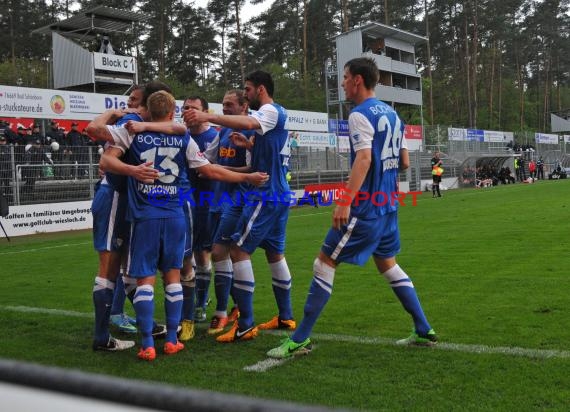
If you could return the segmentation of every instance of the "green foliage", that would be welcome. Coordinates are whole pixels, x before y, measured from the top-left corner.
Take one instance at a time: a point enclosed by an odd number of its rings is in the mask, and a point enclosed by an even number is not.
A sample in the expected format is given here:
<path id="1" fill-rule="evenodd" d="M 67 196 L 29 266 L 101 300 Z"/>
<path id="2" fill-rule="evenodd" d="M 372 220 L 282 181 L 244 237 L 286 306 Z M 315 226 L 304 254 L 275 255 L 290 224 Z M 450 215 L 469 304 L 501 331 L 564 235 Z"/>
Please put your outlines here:
<path id="1" fill-rule="evenodd" d="M 433 92 L 434 123 L 503 130 L 548 130 L 550 112 L 570 107 L 570 2 L 554 0 L 459 1 L 439 0 L 409 0 L 394 2 L 334 0 L 274 0 L 268 10 L 246 22 L 240 22 L 241 36 L 237 34 L 236 7 L 257 7 L 239 0 L 210 0 L 207 9 L 199 8 L 192 2 L 158 0 L 96 1 L 11 1 L 4 2 L 4 12 L 0 16 L 0 83 L 14 86 L 20 77 L 26 86 L 45 88 L 47 75 L 40 62 L 45 62 L 51 48 L 49 36 L 31 35 L 32 30 L 72 15 L 79 5 L 82 10 L 98 5 L 137 10 L 150 16 L 149 20 L 135 26 L 135 32 L 126 36 L 112 35 L 113 43 L 128 53 L 139 53 L 138 59 L 141 83 L 157 77 L 169 79 L 183 94 L 187 90 L 202 90 L 212 100 L 219 99 L 227 88 L 242 87 L 242 73 L 262 67 L 271 67 L 280 84 L 278 95 L 284 104 L 299 109 L 326 111 L 323 67 L 326 59 L 334 55 L 334 37 L 342 32 L 344 6 L 348 7 L 348 28 L 352 29 L 368 21 L 387 22 L 398 28 L 422 35 L 426 34 L 426 17 L 429 28 L 432 79 L 428 85 L 424 69 L 424 110 L 429 109 L 429 89 Z M 427 46 L 418 45 L 417 58 L 422 68 L 427 67 Z M 404 109 L 410 119 L 420 119 L 415 109 Z M 308 73 L 304 73 L 304 58 L 308 65 Z M 305 25 L 307 41 L 306 48 L 303 39 Z"/>

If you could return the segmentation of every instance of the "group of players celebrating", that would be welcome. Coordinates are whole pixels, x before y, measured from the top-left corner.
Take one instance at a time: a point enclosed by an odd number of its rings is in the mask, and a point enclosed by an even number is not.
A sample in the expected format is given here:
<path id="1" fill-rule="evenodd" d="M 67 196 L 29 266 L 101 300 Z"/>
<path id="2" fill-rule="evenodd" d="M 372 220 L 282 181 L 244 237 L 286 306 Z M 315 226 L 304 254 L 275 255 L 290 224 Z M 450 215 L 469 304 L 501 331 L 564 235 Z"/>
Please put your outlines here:
<path id="1" fill-rule="evenodd" d="M 244 90 L 228 90 L 223 101 L 223 115 L 209 114 L 207 102 L 198 96 L 185 99 L 182 114 L 185 125 L 174 122 L 176 103 L 167 85 L 156 81 L 134 90 L 129 98 L 129 110 L 109 110 L 92 121 L 86 130 L 91 139 L 108 141 L 108 146 L 101 158 L 100 167 L 105 172 L 93 201 L 94 245 L 99 254 L 99 270 L 94 282 L 95 334 L 92 349 L 111 351 L 130 349 L 136 342 L 116 339 L 109 334 L 110 319 L 126 331 L 139 331 L 141 339 L 138 357 L 149 362 L 156 358 L 155 337 L 164 336 L 163 354 L 172 355 L 184 349 L 184 341 L 194 338 L 194 321 L 205 321 L 212 266 L 214 270 L 216 306 L 208 331 L 219 343 L 254 339 L 260 329 L 282 329 L 295 332 L 267 354 L 271 357 L 280 358 L 309 353 L 311 348 L 310 332 L 332 292 L 336 267 L 342 262 L 363 265 L 372 255 L 380 273 L 386 278 L 414 323 L 413 333 L 398 344 L 431 345 L 438 340 L 424 314 L 412 282 L 394 259 L 400 248 L 396 205 L 375 206 L 371 202 L 337 205 L 333 212 L 332 224 L 313 266 L 313 279 L 304 309 L 304 317 L 298 328 L 293 316 L 291 302 L 291 275 L 285 258 L 286 228 L 290 204 L 276 200 L 290 192 L 287 178 L 290 152 L 286 109 L 273 101 L 274 84 L 270 73 L 258 70 L 246 76 Z M 344 194 L 352 199 L 360 191 L 391 193 L 397 191 L 397 171 L 407 168 L 409 162 L 403 131 L 405 126 L 393 108 L 374 98 L 374 88 L 378 79 L 378 71 L 373 60 L 358 57 L 345 65 L 342 85 L 348 98 L 356 104 L 349 117 L 352 169 Z M 250 256 L 259 247 L 264 249 L 271 276 L 278 314 L 269 321 L 255 325 L 253 306 L 255 279 Z M 164 284 L 165 328 L 154 321 L 154 288 L 157 269 L 161 272 Z M 136 315 L 136 321 L 123 314 L 121 295 L 131 299 Z M 215 201 L 237 195 L 246 202 Z M 235 303 L 232 312 L 227 311 L 230 295 Z M 210 123 L 222 126 L 218 132 Z M 200 196 L 206 192 L 214 196 Z"/>

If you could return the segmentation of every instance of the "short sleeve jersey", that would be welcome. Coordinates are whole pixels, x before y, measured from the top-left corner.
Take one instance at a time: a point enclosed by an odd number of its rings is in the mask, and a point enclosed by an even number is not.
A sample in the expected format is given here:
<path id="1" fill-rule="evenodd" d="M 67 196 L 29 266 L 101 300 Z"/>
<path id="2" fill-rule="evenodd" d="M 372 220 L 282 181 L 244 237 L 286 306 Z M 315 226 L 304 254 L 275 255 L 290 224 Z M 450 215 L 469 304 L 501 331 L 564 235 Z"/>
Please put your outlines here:
<path id="1" fill-rule="evenodd" d="M 385 103 L 374 98 L 369 98 L 353 109 L 349 116 L 349 124 L 351 155 L 351 159 L 353 163 L 358 151 L 364 149 L 371 149 L 372 158 L 370 167 L 360 190 L 369 194 L 374 201 L 361 201 L 358 205 L 352 204 L 351 215 L 362 218 L 374 218 L 397 210 L 398 202 L 392 202 L 390 197 L 398 191 L 397 185 L 399 165 L 399 153 L 403 143 L 404 124 L 394 109 Z"/>
<path id="2" fill-rule="evenodd" d="M 290 153 L 290 145 L 288 131 L 285 127 L 285 123 L 287 119 L 287 112 L 283 107 L 275 103 L 263 105 L 259 110 L 251 115 L 260 122 L 261 129 L 255 131 L 255 140 L 252 151 L 252 171 L 263 172 L 267 173 L 270 177 L 268 181 L 260 187 L 250 189 L 258 192 L 264 192 L 277 196 L 290 190 L 286 177 L 289 165 Z"/>
<path id="3" fill-rule="evenodd" d="M 231 133 L 235 131 L 230 128 L 222 128 L 217 137 L 212 143 L 208 149 L 204 154 L 209 161 L 223 166 L 236 167 L 241 167 L 250 165 L 251 161 L 251 156 L 248 150 L 234 145 L 230 137 Z M 214 193 L 214 201 L 209 210 L 215 212 L 221 211 L 222 195 L 232 197 L 236 190 L 245 190 L 243 184 L 239 184 L 220 181 L 212 181 L 212 189 Z M 250 130 L 239 131 L 249 139 L 254 133 Z"/>
<path id="4" fill-rule="evenodd" d="M 178 217 L 184 216 L 180 200 L 180 184 L 182 180 L 186 179 L 187 167 L 194 168 L 210 164 L 206 159 L 188 133 L 181 135 L 171 135 L 153 132 L 146 132 L 134 135 L 130 135 L 124 128 L 113 128 L 112 132 L 116 145 L 123 150 L 127 150 L 127 163 L 135 165 L 150 161 L 154 162 L 154 168 L 159 171 L 160 177 L 152 183 L 139 181 L 132 177 L 128 177 L 128 189 L 130 217 L 135 221 L 159 218 Z"/>

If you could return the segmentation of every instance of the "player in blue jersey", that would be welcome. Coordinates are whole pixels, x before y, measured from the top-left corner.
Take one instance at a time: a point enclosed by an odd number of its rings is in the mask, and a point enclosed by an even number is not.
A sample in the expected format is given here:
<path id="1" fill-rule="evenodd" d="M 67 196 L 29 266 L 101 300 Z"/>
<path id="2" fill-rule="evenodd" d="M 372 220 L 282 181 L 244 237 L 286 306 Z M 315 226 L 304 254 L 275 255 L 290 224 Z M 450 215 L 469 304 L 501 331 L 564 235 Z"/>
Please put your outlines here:
<path id="1" fill-rule="evenodd" d="M 211 320 L 207 333 L 211 335 L 221 333 L 229 323 L 238 319 L 239 311 L 235 303 L 228 317 L 227 308 L 232 285 L 233 269 L 230 254 L 231 237 L 235 232 L 237 223 L 242 213 L 243 204 L 240 200 L 240 195 L 244 193 L 244 186 L 217 181 L 212 184 L 214 198 L 210 207 L 210 223 L 214 234 L 213 238 L 212 257 L 215 275 L 214 280 L 216 300 L 216 308 Z M 206 157 L 210 161 L 236 171 L 244 171 L 249 170 L 251 159 L 251 154 L 246 148 L 237 146 L 230 137 L 235 130 L 228 128 L 222 128 L 217 138 L 204 153 Z M 248 115 L 248 103 L 242 90 L 229 90 L 224 96 L 222 103 L 224 115 Z M 247 138 L 251 137 L 254 131 L 240 131 Z"/>
<path id="2" fill-rule="evenodd" d="M 134 346 L 134 341 L 121 341 L 111 337 L 108 327 L 112 306 L 119 306 L 119 302 L 115 302 L 113 291 L 118 294 L 116 283 L 124 280 L 126 292 L 132 297 L 136 288 L 136 281 L 127 277 L 117 279 L 122 264 L 125 260 L 129 234 L 129 225 L 126 218 L 127 202 L 126 188 L 127 182 L 125 177 L 106 172 L 95 194 L 92 207 L 93 217 L 93 229 L 94 247 L 99 253 L 99 269 L 95 281 L 93 291 L 93 298 L 95 310 L 95 336 L 92 349 L 111 351 L 122 350 Z M 108 110 L 93 120 L 86 129 L 87 134 L 94 140 L 112 141 L 112 136 L 107 129 L 107 124 L 115 124 L 121 126 L 130 120 L 142 122 L 145 111 L 146 99 L 155 90 L 170 89 L 162 83 L 154 81 L 147 84 L 143 89 L 140 106 L 136 111 L 141 111 L 140 115 L 133 110 L 128 111 L 118 110 Z M 152 124 L 156 129 L 171 132 L 175 131 L 184 132 L 185 128 L 180 125 L 177 130 L 170 121 L 165 124 Z M 154 332 L 155 336 L 165 335 L 166 328 L 162 325 L 155 324 Z M 133 96 L 129 96 L 129 105 L 134 106 L 141 91 L 133 91 Z M 124 317 L 121 321 L 121 330 L 125 331 L 129 323 Z"/>
<path id="3" fill-rule="evenodd" d="M 207 318 L 206 313 L 206 307 L 208 300 L 208 294 L 211 278 L 211 255 L 213 231 L 209 217 L 210 204 L 203 194 L 212 192 L 212 184 L 209 180 L 200 178 L 195 171 L 190 170 L 190 183 L 195 190 L 193 191 L 195 202 L 192 233 L 193 237 L 192 248 L 194 260 L 196 265 L 195 280 L 195 314 L 189 313 L 191 305 L 188 305 L 188 311 L 183 312 L 183 319 L 187 320 L 194 316 L 194 322 L 205 322 Z M 218 131 L 207 122 L 188 122 L 186 124 L 192 138 L 197 144 L 201 152 L 205 152 L 213 141 L 218 137 Z M 192 109 L 208 112 L 209 108 L 208 102 L 201 96 L 191 96 L 184 100 L 183 110 Z"/>
<path id="4" fill-rule="evenodd" d="M 294 329 L 296 325 L 293 317 L 290 298 L 291 276 L 284 256 L 287 220 L 289 212 L 290 191 L 286 176 L 290 154 L 288 132 L 285 128 L 287 113 L 285 109 L 273 101 L 274 84 L 270 73 L 258 70 L 249 74 L 246 78 L 244 91 L 249 102 L 250 108 L 258 111 L 249 116 L 219 115 L 190 110 L 183 114 L 185 121 L 206 121 L 236 130 L 255 130 L 254 142 L 252 152 L 251 170 L 268 173 L 270 177 L 268 182 L 256 190 L 248 190 L 242 214 L 232 239 L 231 254 L 234 275 L 233 292 L 241 315 L 228 332 L 217 337 L 218 342 L 228 342 L 253 339 L 257 334 L 259 328 L 255 326 L 253 312 L 253 295 L 255 283 L 251 260 L 251 254 L 259 247 L 264 249 L 271 270 L 273 290 L 278 308 L 279 314 L 268 322 L 258 325 L 263 329 Z"/>
<path id="5" fill-rule="evenodd" d="M 128 275 L 137 279 L 137 287 L 134 300 L 138 326 L 142 336 L 142 345 L 137 357 L 141 359 L 151 361 L 157 357 L 152 334 L 154 303 L 154 293 L 155 273 L 158 268 L 162 273 L 165 286 L 165 308 L 167 324 L 167 333 L 164 354 L 175 354 L 185 347 L 177 338 L 177 329 L 181 315 L 183 295 L 180 274 L 184 253 L 186 231 L 185 222 L 181 201 L 192 194 L 181 189 L 180 184 L 185 177 L 187 166 L 196 170 L 204 177 L 238 183 L 247 182 L 253 185 L 263 184 L 269 177 L 263 173 L 242 174 L 230 171 L 208 162 L 188 134 L 178 135 L 150 132 L 131 134 L 127 128 L 113 127 L 109 129 L 116 143 L 115 150 L 128 151 L 126 164 L 120 160 L 116 153 L 106 152 L 101 161 L 103 167 L 113 172 L 128 175 L 129 216 L 132 221 L 129 254 Z M 173 119 L 176 100 L 168 93 L 159 90 L 148 98 L 148 111 L 153 122 L 162 122 Z"/>
<path id="6" fill-rule="evenodd" d="M 396 343 L 403 344 L 432 345 L 438 340 L 425 316 L 412 282 L 408 276 L 398 265 L 395 258 L 400 249 L 397 215 L 398 202 L 392 201 L 392 195 L 398 192 L 397 183 L 397 171 L 406 169 L 409 164 L 409 157 L 403 141 L 404 124 L 393 108 L 375 98 L 375 90 L 378 80 L 378 70 L 373 59 L 357 58 L 346 63 L 342 85 L 347 98 L 357 105 L 349 114 L 349 124 L 352 166 L 347 187 L 333 213 L 332 226 L 327 235 L 320 252 L 313 265 L 313 278 L 304 309 L 304 317 L 296 331 L 280 345 L 267 353 L 269 357 L 282 358 L 308 353 L 311 347 L 310 336 L 312 329 L 331 294 L 336 267 L 342 262 L 363 265 L 372 255 L 379 271 L 387 280 L 406 311 L 411 315 L 415 327 L 412 335 Z M 384 196 L 388 196 L 388 201 L 384 202 Z"/>
<path id="7" fill-rule="evenodd" d="M 121 263 L 121 269 L 116 279 L 112 307 L 111 305 L 110 318 L 111 324 L 117 327 L 120 331 L 128 333 L 136 333 L 136 320 L 125 313 L 124 308 L 126 297 L 123 269 L 124 265 Z M 115 213 L 115 222 L 123 228 L 125 235 L 121 237 L 121 254 L 124 258 L 125 253 L 123 253 L 126 249 L 124 240 L 128 239 L 128 225 L 125 220 L 126 202 L 126 192 L 124 196 L 120 196 L 119 200 L 121 204 L 121 208 L 120 213 Z M 142 105 L 144 90 L 144 86 L 140 85 L 134 85 L 131 89 L 127 102 L 128 109 L 136 109 Z M 123 118 L 118 120 L 117 124 L 128 121 L 128 119 Z M 106 204 L 112 204 L 112 202 L 107 201 Z"/>

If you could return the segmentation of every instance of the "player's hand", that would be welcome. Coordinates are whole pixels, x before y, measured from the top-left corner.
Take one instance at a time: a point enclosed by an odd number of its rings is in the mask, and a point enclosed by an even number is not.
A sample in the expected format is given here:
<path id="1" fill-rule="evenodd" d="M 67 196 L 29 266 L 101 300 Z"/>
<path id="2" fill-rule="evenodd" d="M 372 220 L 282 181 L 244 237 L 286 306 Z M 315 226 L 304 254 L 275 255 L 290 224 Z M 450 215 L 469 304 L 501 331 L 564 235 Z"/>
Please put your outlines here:
<path id="1" fill-rule="evenodd" d="M 99 178 L 103 178 L 105 175 L 105 170 L 100 167 L 98 167 L 98 174 Z"/>
<path id="2" fill-rule="evenodd" d="M 144 122 L 137 122 L 130 120 L 124 126 L 130 134 L 134 134 L 141 133 L 147 130 Z"/>
<path id="3" fill-rule="evenodd" d="M 183 110 L 182 116 L 186 124 L 190 124 L 203 123 L 208 122 L 207 113 L 193 109 L 189 109 L 184 111 Z"/>
<path id="4" fill-rule="evenodd" d="M 151 184 L 161 176 L 158 171 L 152 167 L 153 162 L 147 162 L 133 167 L 133 172 L 131 176 L 140 181 L 147 184 Z"/>
<path id="5" fill-rule="evenodd" d="M 255 172 L 247 175 L 247 182 L 255 186 L 260 186 L 265 183 L 269 180 L 269 176 L 267 173 L 261 172 Z"/>
<path id="6" fill-rule="evenodd" d="M 239 132 L 233 132 L 230 134 L 230 138 L 233 144 L 241 148 L 245 148 L 249 150 L 252 148 L 253 144 L 253 140 L 250 141 L 245 135 Z"/>
<path id="7" fill-rule="evenodd" d="M 340 230 L 341 226 L 348 224 L 350 212 L 350 205 L 345 206 L 337 205 L 333 212 L 333 218 L 332 227 L 335 229 Z"/>

